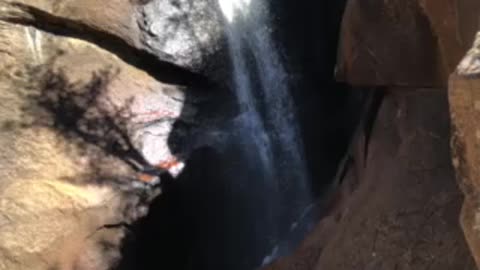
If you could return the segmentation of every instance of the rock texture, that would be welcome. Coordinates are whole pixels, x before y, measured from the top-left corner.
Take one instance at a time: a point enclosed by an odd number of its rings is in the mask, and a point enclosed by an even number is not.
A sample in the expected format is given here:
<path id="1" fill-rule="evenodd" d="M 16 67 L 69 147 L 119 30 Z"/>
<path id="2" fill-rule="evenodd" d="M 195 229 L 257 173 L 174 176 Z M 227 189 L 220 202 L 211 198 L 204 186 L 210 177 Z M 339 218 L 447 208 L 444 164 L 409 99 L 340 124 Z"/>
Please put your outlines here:
<path id="1" fill-rule="evenodd" d="M 463 206 L 461 219 L 463 228 L 468 242 L 472 250 L 478 265 L 480 265 L 480 236 L 478 232 L 478 216 L 479 180 L 478 161 L 479 163 L 478 142 L 480 139 L 480 135 L 478 119 L 478 114 L 480 110 L 480 102 L 479 98 L 480 80 L 478 79 L 479 69 L 478 57 L 480 56 L 478 48 L 480 35 L 478 35 L 473 48 L 467 54 L 459 66 L 458 73 L 454 73 L 450 78 L 450 87 L 449 92 L 450 108 L 452 120 L 452 137 L 453 163 L 456 168 L 457 174 L 457 178 L 465 195 L 465 201 Z"/>
<path id="2" fill-rule="evenodd" d="M 441 89 L 428 90 L 418 89 L 390 89 L 381 103 L 376 118 L 366 117 L 347 158 L 341 180 L 341 187 L 331 201 L 329 214 L 321 221 L 293 256 L 279 261 L 266 269 L 278 270 L 289 269 L 301 270 L 320 269 L 340 270 L 361 269 L 454 269 L 474 270 L 475 265 L 464 239 L 458 221 L 463 196 L 457 188 L 450 159 L 449 140 L 449 117 L 446 91 Z"/>
<path id="3" fill-rule="evenodd" d="M 464 0 L 448 1 L 420 0 L 419 2 L 423 11 L 428 18 L 432 29 L 434 31 L 442 57 L 443 68 L 446 72 L 445 79 L 448 79 L 449 74 L 454 71 L 458 63 L 463 56 L 466 50 L 468 50 L 478 27 L 478 15 L 480 11 L 480 4 L 478 1 Z"/>
<path id="4" fill-rule="evenodd" d="M 141 7 L 140 11 L 142 16 L 139 24 L 142 30 L 141 40 L 144 47 L 156 55 L 165 55 L 172 62 L 184 67 L 188 67 L 194 70 L 200 70 L 205 67 L 206 62 L 211 61 L 212 57 L 219 48 L 219 41 L 222 37 L 223 33 L 222 24 L 223 17 L 211 6 L 215 6 L 215 3 L 211 1 L 201 1 L 183 0 L 179 1 L 159 0 L 154 1 L 150 1 Z"/>
<path id="5" fill-rule="evenodd" d="M 478 78 L 480 71 L 480 37 L 478 33 L 478 15 L 480 11 L 480 2 L 468 0 L 445 1 L 437 0 L 379 1 L 375 0 L 361 1 L 352 0 L 348 2 L 343 23 L 342 34 L 337 71 L 338 78 L 354 85 L 385 86 L 407 86 L 405 89 L 419 86 L 449 88 L 449 99 L 452 122 L 453 160 L 457 173 L 458 180 L 466 197 L 461 216 L 462 225 L 469 245 L 478 264 L 480 260 L 480 241 L 477 231 L 478 186 L 476 182 L 478 177 L 477 166 L 478 161 L 477 142 L 480 135 L 477 129 L 478 124 L 476 112 L 480 107 L 476 101 Z"/>
<path id="6" fill-rule="evenodd" d="M 480 11 L 480 5 L 478 1 L 465 0 L 445 1 L 413 0 L 392 0 L 388 1 L 372 0 L 364 1 L 352 0 L 348 2 L 343 22 L 337 70 L 337 78 L 355 85 L 426 87 L 447 86 L 448 76 L 452 72 L 471 43 L 478 24 L 478 15 Z"/>
<path id="7" fill-rule="evenodd" d="M 40 29 L 64 35 L 82 38 L 114 52 L 119 56 L 151 72 L 169 73 L 176 67 L 182 67 L 193 73 L 198 72 L 205 73 L 210 65 L 211 56 L 218 52 L 222 31 L 221 20 L 215 9 L 211 9 L 208 1 L 194 1 L 188 0 L 180 1 L 176 4 L 163 0 L 141 1 L 118 0 L 97 2 L 92 0 L 79 2 L 67 0 L 57 1 L 42 0 L 32 1 L 1 1 L 0 2 L 0 19 L 15 23 L 34 26 Z M 195 74 L 188 74 L 184 72 L 183 76 L 195 77 Z"/>
<path id="8" fill-rule="evenodd" d="M 172 64 L 161 57 L 153 58 L 147 56 L 157 54 L 142 45 L 141 31 L 135 15 L 142 6 L 128 1 L 0 1 L 0 104 L 0 147 L 0 269 L 10 270 L 33 269 L 76 269 L 93 270 L 110 269 L 120 257 L 120 245 L 130 224 L 146 214 L 149 202 L 160 193 L 159 174 L 167 172 L 174 176 L 181 172 L 183 163 L 192 146 L 184 141 L 193 131 L 196 105 L 201 95 L 194 91 L 192 85 L 202 85 L 202 77 Z"/>
<path id="9" fill-rule="evenodd" d="M 158 184 L 162 173 L 180 174 L 190 153 L 201 142 L 192 140 L 205 122 L 199 122 L 199 104 L 205 97 L 201 90 L 212 85 L 205 77 L 216 78 L 225 65 L 212 56 L 222 53 L 222 22 L 210 1 L 122 0 L 98 1 L 0 0 L 0 148 L 0 270 L 59 269 L 101 270 L 115 267 L 120 255 L 120 245 L 131 224 L 147 213 L 149 204 L 161 191 Z M 447 79 L 472 41 L 480 8 L 478 1 L 460 0 L 349 0 L 345 13 L 337 72 L 338 78 L 353 85 L 388 86 L 390 90 L 385 100 L 378 99 L 379 117 L 375 119 L 376 111 L 368 114 L 350 154 L 345 161 L 345 170 L 340 172 L 341 186 L 332 198 L 328 215 L 299 250 L 298 256 L 275 263 L 271 269 L 417 269 L 473 269 L 473 263 L 457 225 L 457 214 L 463 196 L 455 189 L 448 145 L 448 118 L 445 87 Z M 479 261 L 480 247 L 477 230 L 477 148 L 476 92 L 478 64 L 478 50 L 472 50 L 459 67 L 463 77 L 452 76 L 450 98 L 454 130 L 454 163 L 466 197 L 462 213 L 462 225 L 475 258 Z M 417 87 L 439 87 L 428 91 Z"/>

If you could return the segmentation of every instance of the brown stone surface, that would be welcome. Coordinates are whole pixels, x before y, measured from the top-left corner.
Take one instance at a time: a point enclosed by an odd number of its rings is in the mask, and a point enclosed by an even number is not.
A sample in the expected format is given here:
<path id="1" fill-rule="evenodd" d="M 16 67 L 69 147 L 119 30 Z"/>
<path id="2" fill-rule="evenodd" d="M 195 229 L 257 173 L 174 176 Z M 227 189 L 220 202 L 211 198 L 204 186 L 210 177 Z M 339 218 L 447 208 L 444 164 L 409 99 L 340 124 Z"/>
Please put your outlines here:
<path id="1" fill-rule="evenodd" d="M 57 30 L 67 33 L 74 30 L 84 32 L 89 35 L 96 33 L 113 36 L 119 38 L 133 47 L 140 47 L 140 31 L 136 19 L 135 2 L 127 0 L 116 0 L 102 1 L 88 0 L 84 1 L 66 0 L 57 1 L 47 0 L 36 0 L 32 1 L 28 0 L 8 1 L 1 0 L 0 5 L 1 11 L 0 18 L 21 23 L 29 23 L 51 28 L 58 27 Z"/>
<path id="2" fill-rule="evenodd" d="M 478 265 L 480 265 L 480 235 L 478 229 L 479 224 L 478 215 L 480 188 L 480 173 L 478 165 L 480 161 L 479 145 L 480 139 L 479 121 L 480 111 L 480 80 L 472 78 L 469 79 L 453 74 L 450 79 L 450 84 L 449 95 L 453 134 L 452 135 L 453 162 L 456 168 L 458 180 L 465 194 L 465 201 L 463 206 L 461 219 L 463 228 L 468 242 L 471 248 Z"/>
<path id="3" fill-rule="evenodd" d="M 341 80 L 356 85 L 425 87 L 447 86 L 448 75 L 452 72 L 471 43 L 478 25 L 478 14 L 480 14 L 480 3 L 475 0 L 391 0 L 387 1 L 373 0 L 360 1 L 356 0 L 348 1 L 342 26 L 341 41 L 337 71 L 337 77 Z"/>
<path id="4" fill-rule="evenodd" d="M 136 1 L 53 1 L 47 0 L 25 1 L 0 1 L 0 148 L 0 270 L 70 270 L 94 270 L 111 269 L 120 257 L 120 245 L 127 231 L 126 227 L 146 214 L 150 201 L 160 193 L 158 184 L 160 172 L 169 171 L 173 176 L 182 170 L 189 148 L 174 144 L 187 135 L 196 115 L 197 93 L 187 93 L 193 86 L 191 73 L 172 65 L 166 65 L 140 45 Z M 177 121 L 182 121 L 181 127 L 172 128 Z"/>
<path id="5" fill-rule="evenodd" d="M 200 73 L 205 74 L 209 61 L 214 62 L 207 58 L 219 50 L 218 44 L 221 33 L 220 23 L 214 10 L 206 7 L 205 3 L 179 2 L 164 1 L 156 2 L 138 0 L 111 0 L 105 1 L 87 0 L 83 1 L 69 0 L 56 1 L 52 0 L 18 0 L 12 1 L 0 0 L 0 20 L 18 24 L 28 25 L 44 31 L 82 39 L 94 43 L 103 48 L 113 52 L 127 62 L 157 76 L 163 75 L 165 79 L 181 81 L 206 80 Z M 175 76 L 176 72 L 181 72 L 182 76 Z"/>
<path id="6" fill-rule="evenodd" d="M 453 1 L 445 0 L 420 0 L 420 4 L 428 18 L 437 38 L 442 57 L 444 68 L 447 72 L 447 75 L 454 71 L 458 63 L 470 46 L 478 26 L 478 15 L 480 11 L 480 2 L 468 0 L 457 0 Z"/>
<path id="7" fill-rule="evenodd" d="M 129 223 L 144 215 L 149 201 L 159 192 L 155 189 L 146 189 L 135 183 L 136 173 L 126 162 L 128 157 L 109 150 L 116 138 L 123 147 L 123 140 L 136 132 L 136 125 L 111 125 L 110 119 L 117 119 L 117 109 L 132 104 L 134 108 L 136 98 L 159 99 L 168 113 L 173 98 L 182 98 L 181 87 L 161 83 L 146 73 L 126 63 L 113 54 L 85 41 L 53 35 L 33 28 L 0 22 L 0 104 L 0 146 L 2 150 L 0 156 L 0 270 L 70 269 L 93 270 L 109 269 L 120 256 L 120 244 L 126 229 L 120 224 Z"/>
<path id="8" fill-rule="evenodd" d="M 279 260 L 267 269 L 282 270 L 286 269 L 297 270 L 323 269 L 336 270 L 365 269 L 408 269 L 471 270 L 475 269 L 475 264 L 470 254 L 459 225 L 459 213 L 463 197 L 456 184 L 450 159 L 449 140 L 449 121 L 446 91 L 441 89 L 429 90 L 396 89 L 387 94 L 381 106 L 370 137 L 368 128 L 361 131 L 351 151 L 352 158 L 341 188 L 333 202 L 332 209 L 329 215 L 323 219 L 293 256 Z"/>
<path id="9" fill-rule="evenodd" d="M 421 86 L 441 85 L 442 81 L 440 61 L 435 37 L 427 18 L 423 15 L 417 0 L 394 0 L 390 1 L 368 0 L 364 1 L 350 0 L 348 2 L 342 25 L 341 40 L 339 51 L 339 59 L 337 63 L 337 77 L 341 80 L 356 85 Z"/>

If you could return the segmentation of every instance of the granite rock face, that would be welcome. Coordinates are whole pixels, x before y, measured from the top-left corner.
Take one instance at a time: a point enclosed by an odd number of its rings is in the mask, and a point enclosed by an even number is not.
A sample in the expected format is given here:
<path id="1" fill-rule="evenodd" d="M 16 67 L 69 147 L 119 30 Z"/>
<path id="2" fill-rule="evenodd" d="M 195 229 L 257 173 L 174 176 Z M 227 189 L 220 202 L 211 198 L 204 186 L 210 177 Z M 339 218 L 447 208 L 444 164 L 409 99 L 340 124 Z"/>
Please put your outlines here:
<path id="1" fill-rule="evenodd" d="M 40 29 L 64 35 L 82 38 L 114 52 L 120 57 L 153 72 L 167 73 L 171 69 L 180 67 L 192 72 L 190 76 L 194 77 L 195 73 L 208 73 L 211 65 L 211 56 L 217 53 L 221 48 L 221 39 L 223 34 L 222 19 L 212 1 L 205 0 L 199 1 L 184 0 L 180 1 L 169 1 L 163 0 L 141 1 L 118 0 L 108 1 L 50 1 L 46 0 L 36 1 L 0 1 L 0 19 L 15 23 L 34 26 Z M 152 65 L 151 58 L 159 62 Z"/>
<path id="2" fill-rule="evenodd" d="M 0 269 L 79 269 L 92 270 L 111 269 L 120 257 L 121 242 L 128 230 L 129 225 L 145 215 L 150 201 L 162 192 L 157 184 L 161 173 L 177 176 L 183 170 L 183 162 L 191 149 L 184 142 L 196 124 L 196 105 L 199 97 L 197 84 L 203 77 L 160 58 L 144 57 L 154 53 L 142 45 L 141 29 L 135 16 L 142 4 L 128 1 L 0 1 L 0 95 L 0 123 L 2 151 L 0 155 Z"/>

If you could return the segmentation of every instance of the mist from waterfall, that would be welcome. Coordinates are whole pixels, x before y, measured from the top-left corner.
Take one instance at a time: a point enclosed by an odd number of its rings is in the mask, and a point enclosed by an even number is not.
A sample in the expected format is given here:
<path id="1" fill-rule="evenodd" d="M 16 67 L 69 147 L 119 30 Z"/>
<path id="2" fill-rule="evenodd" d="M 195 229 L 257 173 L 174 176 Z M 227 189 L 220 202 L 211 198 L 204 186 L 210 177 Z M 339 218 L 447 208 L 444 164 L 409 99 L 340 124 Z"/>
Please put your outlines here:
<path id="1" fill-rule="evenodd" d="M 239 132 L 246 153 L 257 166 L 260 172 L 259 179 L 268 190 L 268 194 L 264 194 L 270 205 L 266 207 L 269 216 L 272 233 L 280 240 L 276 243 L 272 242 L 271 249 L 271 254 L 265 255 L 264 265 L 289 248 L 278 242 L 288 242 L 289 234 L 301 229 L 302 218 L 307 216 L 313 200 L 310 191 L 308 175 L 304 157 L 304 152 L 296 117 L 293 99 L 290 93 L 290 83 L 288 75 L 272 36 L 272 31 L 268 4 L 267 0 L 219 0 L 219 4 L 226 20 L 226 32 L 232 66 L 232 87 L 235 92 L 240 110 L 235 127 L 235 132 Z M 284 228 L 277 224 L 290 222 L 288 228 Z"/>

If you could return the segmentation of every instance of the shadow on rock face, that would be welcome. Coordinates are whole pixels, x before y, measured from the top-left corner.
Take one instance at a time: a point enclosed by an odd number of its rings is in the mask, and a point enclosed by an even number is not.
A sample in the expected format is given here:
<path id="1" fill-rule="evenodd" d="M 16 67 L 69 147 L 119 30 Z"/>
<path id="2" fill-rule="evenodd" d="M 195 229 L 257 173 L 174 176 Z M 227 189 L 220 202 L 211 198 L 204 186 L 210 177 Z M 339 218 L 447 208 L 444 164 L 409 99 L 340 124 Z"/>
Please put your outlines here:
<path id="1" fill-rule="evenodd" d="M 142 157 L 135 149 L 128 138 L 127 131 L 128 107 L 116 108 L 104 97 L 105 90 L 111 79 L 115 76 L 115 71 L 105 70 L 93 74 L 88 82 L 70 82 L 67 75 L 61 71 L 56 72 L 45 66 L 37 68 L 31 68 L 29 76 L 30 80 L 28 90 L 23 94 L 28 102 L 23 108 L 22 118 L 29 119 L 20 124 L 8 122 L 3 125 L 4 130 L 19 128 L 23 129 L 36 128 L 45 128 L 53 130 L 71 144 L 65 150 L 71 154 L 80 157 L 79 166 L 85 166 L 85 177 L 73 179 L 78 183 L 87 184 L 92 181 L 97 184 L 104 184 L 110 180 L 114 181 L 130 170 L 124 166 L 129 163 L 133 168 L 132 159 L 143 165 Z M 119 163 L 116 159 L 125 161 Z"/>
<path id="2" fill-rule="evenodd" d="M 116 107 L 98 106 L 101 102 L 111 105 L 102 95 L 117 72 L 107 69 L 94 73 L 87 79 L 72 81 L 72 74 L 53 69 L 51 65 L 46 64 L 35 68 L 25 68 L 25 73 L 5 83 L 6 89 L 1 97 L 3 101 L 11 95 L 17 103 L 12 106 L 16 110 L 11 118 L 1 118 L 3 153 L 1 157 L 3 178 L 0 184 L 0 222 L 2 229 L 0 233 L 0 262 L 9 269 L 19 269 L 23 268 L 42 269 L 53 266 L 63 269 L 105 269 L 118 258 L 118 249 L 125 230 L 123 224 L 127 224 L 145 214 L 145 206 L 155 194 L 156 189 L 135 188 L 132 184 L 134 169 L 122 160 L 135 155 L 134 149 L 130 148 L 124 123 L 126 112 Z"/>

